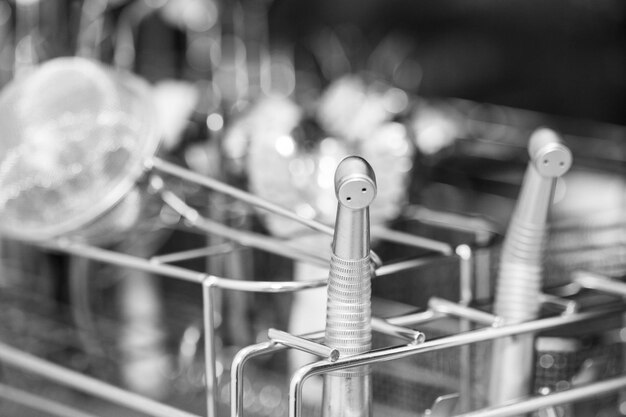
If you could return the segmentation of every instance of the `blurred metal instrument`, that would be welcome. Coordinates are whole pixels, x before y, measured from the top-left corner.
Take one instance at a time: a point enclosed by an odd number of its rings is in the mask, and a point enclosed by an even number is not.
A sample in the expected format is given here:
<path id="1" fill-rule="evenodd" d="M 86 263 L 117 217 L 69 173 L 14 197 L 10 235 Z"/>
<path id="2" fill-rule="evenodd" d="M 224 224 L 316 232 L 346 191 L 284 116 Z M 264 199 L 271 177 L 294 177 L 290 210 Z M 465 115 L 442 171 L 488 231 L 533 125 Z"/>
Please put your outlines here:
<path id="1" fill-rule="evenodd" d="M 516 207 L 512 216 L 503 246 L 498 275 L 494 311 L 506 325 L 524 322 L 538 318 L 542 285 L 543 247 L 548 213 L 552 200 L 556 179 L 566 173 L 572 164 L 572 156 L 568 148 L 562 144 L 556 133 L 547 129 L 539 129 L 531 136 L 528 148 L 530 159 Z M 490 402 L 494 405 L 529 395 L 533 366 L 534 339 L 532 335 L 520 335 L 513 338 L 500 339 L 494 342 L 490 383 Z"/>
<path id="2" fill-rule="evenodd" d="M 348 157 L 339 164 L 335 174 L 335 190 L 338 201 L 337 216 L 329 276 L 325 341 L 329 347 L 338 349 L 341 355 L 347 356 L 367 352 L 371 347 L 371 283 L 372 271 L 369 255 L 369 207 L 376 194 L 376 184 L 373 171 L 366 161 L 358 157 Z M 328 417 L 351 416 L 360 416 L 365 417 L 371 415 L 371 388 L 369 367 L 365 366 L 349 370 L 330 373 L 324 377 L 323 416 Z"/>

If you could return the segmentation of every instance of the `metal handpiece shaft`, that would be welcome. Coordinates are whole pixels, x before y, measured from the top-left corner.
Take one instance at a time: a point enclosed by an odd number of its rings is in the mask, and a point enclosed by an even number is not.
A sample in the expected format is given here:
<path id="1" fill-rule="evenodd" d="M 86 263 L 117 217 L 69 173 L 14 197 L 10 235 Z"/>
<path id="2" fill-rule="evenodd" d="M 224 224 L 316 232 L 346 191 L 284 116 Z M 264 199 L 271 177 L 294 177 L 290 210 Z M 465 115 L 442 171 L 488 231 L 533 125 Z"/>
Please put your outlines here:
<path id="1" fill-rule="evenodd" d="M 529 148 L 530 159 L 525 175 L 516 207 L 512 215 L 503 246 L 497 280 L 494 311 L 501 321 L 508 324 L 522 322 L 535 319 L 539 313 L 543 271 L 542 270 L 543 244 L 546 228 L 547 218 L 557 178 L 566 173 L 571 166 L 572 158 L 569 149 L 562 144 L 556 133 L 547 129 L 539 129 L 530 137 Z M 490 402 L 494 405 L 525 396 L 530 392 L 533 363 L 534 341 L 532 334 L 497 340 L 494 344 L 494 353 L 492 357 L 490 387 Z"/>
<path id="2" fill-rule="evenodd" d="M 371 349 L 371 284 L 372 268 L 370 260 L 370 240 L 369 207 L 376 194 L 376 185 L 373 171 L 366 161 L 358 157 L 348 157 L 339 164 L 335 176 L 335 188 L 338 201 L 338 206 L 329 276 L 325 338 L 325 345 L 339 350 L 342 357 L 366 352 Z M 347 370 L 328 373 L 324 379 L 323 404 L 323 417 L 367 417 L 371 415 L 371 390 L 369 365 Z"/>

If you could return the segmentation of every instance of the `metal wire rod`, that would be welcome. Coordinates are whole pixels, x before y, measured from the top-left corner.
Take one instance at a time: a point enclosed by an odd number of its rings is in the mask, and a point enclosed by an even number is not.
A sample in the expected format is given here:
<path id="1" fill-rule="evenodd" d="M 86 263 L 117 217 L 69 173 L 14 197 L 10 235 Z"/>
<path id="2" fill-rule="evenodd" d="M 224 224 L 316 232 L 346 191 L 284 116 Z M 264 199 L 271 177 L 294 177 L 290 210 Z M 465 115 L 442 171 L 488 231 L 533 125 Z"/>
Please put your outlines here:
<path id="1" fill-rule="evenodd" d="M 137 411 L 157 417 L 200 417 L 181 410 L 155 401 L 82 374 L 24 352 L 0 342 L 0 359 L 8 365 L 33 373 L 61 384 Z"/>
<path id="2" fill-rule="evenodd" d="M 426 256 L 393 263 L 383 265 L 376 269 L 375 273 L 375 277 L 380 277 L 390 275 L 408 270 L 417 268 L 445 260 L 454 259 L 455 256 L 434 255 L 430 256 Z"/>
<path id="3" fill-rule="evenodd" d="M 490 327 L 453 335 L 430 341 L 417 345 L 406 345 L 374 351 L 347 357 L 340 357 L 336 362 L 320 361 L 301 367 L 293 376 L 290 383 L 289 402 L 289 417 L 301 417 L 302 388 L 305 382 L 309 377 L 339 370 L 365 365 L 369 365 L 408 357 L 418 354 L 491 340 L 503 337 L 529 333 L 545 330 L 590 320 L 621 312 L 626 310 L 626 305 L 617 305 L 611 307 L 592 311 L 525 322 L 497 327 Z"/>
<path id="4" fill-rule="evenodd" d="M 570 389 L 563 391 L 540 396 L 535 396 L 525 400 L 517 401 L 499 406 L 489 407 L 475 411 L 458 415 L 455 417 L 505 417 L 521 415 L 537 410 L 561 404 L 581 401 L 586 399 L 608 394 L 622 389 L 626 387 L 626 376 L 619 377 L 592 383 L 588 385 Z"/>
<path id="5" fill-rule="evenodd" d="M 216 191 L 272 213 L 295 221 L 312 229 L 330 236 L 334 234 L 333 228 L 316 220 L 303 217 L 283 207 L 252 194 L 212 178 L 204 176 L 188 170 L 177 165 L 158 158 L 153 158 L 148 162 L 156 169 L 162 172 L 194 183 Z M 398 231 L 382 227 L 378 227 L 373 235 L 374 238 L 435 251 L 445 254 L 452 254 L 452 249 L 448 244 Z"/>
<path id="6" fill-rule="evenodd" d="M 248 346 L 238 351 L 234 357 L 231 366 L 231 417 L 243 417 L 244 408 L 243 402 L 244 368 L 247 362 L 253 358 L 265 355 L 270 353 L 282 351 L 288 349 L 288 346 L 270 341 Z M 300 336 L 321 343 L 324 339 L 324 331 L 320 331 Z"/>
<path id="7" fill-rule="evenodd" d="M 562 314 L 570 314 L 578 311 L 580 307 L 578 302 L 574 300 L 563 298 L 549 294 L 541 293 L 539 296 L 540 303 L 544 306 L 552 306 L 556 307 L 561 310 Z"/>
<path id="8" fill-rule="evenodd" d="M 450 255 L 453 253 L 453 249 L 451 245 L 444 242 L 415 235 L 379 226 L 373 225 L 371 231 L 372 239 L 378 239 L 424 249 L 426 249 L 441 253 L 445 255 Z"/>
<path id="9" fill-rule="evenodd" d="M 100 248 L 64 239 L 59 239 L 43 243 L 43 247 L 102 262 L 143 271 L 200 284 L 207 278 L 207 274 L 168 264 L 155 264 L 143 258 Z M 327 277 L 306 281 L 261 281 L 239 280 L 210 276 L 215 286 L 223 289 L 250 292 L 276 293 L 297 291 L 320 287 L 326 285 Z M 381 277 L 426 265 L 433 262 L 449 258 L 439 255 L 398 262 L 382 266 L 376 270 L 376 277 Z"/>
<path id="10" fill-rule="evenodd" d="M 215 336 L 215 299 L 214 295 L 215 281 L 208 276 L 203 282 L 202 289 L 203 303 L 202 301 L 203 311 L 203 324 L 205 341 L 204 346 L 205 372 L 207 417 L 217 417 L 217 411 L 218 386 L 217 375 L 217 350 Z"/>
<path id="11" fill-rule="evenodd" d="M 443 313 L 431 310 L 427 310 L 422 312 L 413 313 L 405 315 L 387 318 L 385 320 L 389 323 L 398 326 L 413 326 L 425 324 L 437 320 L 448 317 L 447 315 Z"/>
<path id="12" fill-rule="evenodd" d="M 244 202 L 297 222 L 307 226 L 314 230 L 321 232 L 327 235 L 332 236 L 334 232 L 333 228 L 317 221 L 300 216 L 293 212 L 285 208 L 254 195 L 215 179 L 198 174 L 183 168 L 177 165 L 158 158 L 154 158 L 150 161 L 154 168 L 160 171 L 214 190 Z"/>
<path id="13" fill-rule="evenodd" d="M 302 262 L 326 266 L 329 263 L 326 257 L 301 250 L 273 237 L 247 231 L 235 229 L 224 225 L 223 223 L 201 216 L 197 211 L 188 205 L 180 198 L 170 191 L 161 191 L 161 196 L 163 200 L 168 206 L 174 210 L 193 226 L 208 233 L 223 237 L 239 244 L 272 253 Z"/>
<path id="14" fill-rule="evenodd" d="M 399 338 L 407 341 L 412 344 L 416 344 L 423 343 L 426 338 L 423 332 L 401 326 L 395 325 L 384 319 L 372 317 L 371 324 L 373 330 L 383 334 Z"/>
<path id="15" fill-rule="evenodd" d="M 96 417 L 94 414 L 88 413 L 47 398 L 34 394 L 0 383 L 0 398 L 34 410 L 45 412 L 45 413 L 59 417 Z"/>
<path id="16" fill-rule="evenodd" d="M 329 347 L 317 342 L 282 331 L 271 328 L 268 331 L 268 336 L 273 342 L 282 344 L 289 347 L 301 350 L 308 353 L 324 358 L 326 358 L 331 361 L 336 361 L 340 355 L 339 349 Z"/>
<path id="17" fill-rule="evenodd" d="M 63 252 L 97 261 L 114 265 L 143 271 L 200 284 L 207 274 L 175 266 L 162 264 L 155 264 L 143 258 L 114 251 L 108 250 L 66 239 L 57 239 L 41 244 L 46 248 Z"/>
<path id="18" fill-rule="evenodd" d="M 150 262 L 158 264 L 171 263 L 194 259 L 201 257 L 206 257 L 220 255 L 229 253 L 236 249 L 237 245 L 230 243 L 222 243 L 224 244 L 212 245 L 207 247 L 176 252 L 150 257 Z"/>
<path id="19" fill-rule="evenodd" d="M 490 326 L 498 324 L 498 317 L 492 314 L 469 307 L 437 297 L 431 297 L 428 302 L 429 308 L 434 311 L 440 313 L 450 316 L 454 316 L 466 319 L 470 321 Z"/>
<path id="20" fill-rule="evenodd" d="M 591 289 L 608 293 L 613 294 L 617 296 L 626 297 L 626 284 L 602 275 L 592 273 L 585 271 L 578 271 L 573 273 L 573 281 L 582 287 L 587 289 Z"/>
<path id="21" fill-rule="evenodd" d="M 284 282 L 237 280 L 218 277 L 167 264 L 158 264 L 142 258 L 96 247 L 65 239 L 58 239 L 41 245 L 47 248 L 98 261 L 192 282 L 202 284 L 205 299 L 210 301 L 212 288 L 250 292 L 277 293 L 291 292 L 321 287 L 327 284 L 328 277 L 307 281 L 288 281 Z M 205 331 L 209 342 L 205 344 L 207 387 L 207 406 L 210 417 L 214 417 L 217 394 L 215 367 L 215 347 L 212 335 L 213 329 L 213 302 L 204 302 Z M 410 260 L 382 266 L 376 272 L 376 276 L 380 277 L 415 268 L 447 258 L 439 255 Z"/>
<path id="22" fill-rule="evenodd" d="M 246 363 L 255 357 L 264 355 L 271 352 L 285 350 L 287 346 L 279 344 L 269 341 L 245 347 L 238 352 L 233 359 L 231 366 L 231 385 L 230 389 L 231 397 L 231 417 L 243 417 L 244 407 L 243 393 L 244 377 L 244 368 Z M 323 339 L 323 331 L 321 334 Z"/>
<path id="23" fill-rule="evenodd" d="M 485 241 L 501 232 L 496 224 L 484 218 L 477 216 L 470 216 L 456 213 L 439 211 L 432 210 L 425 207 L 415 205 L 411 205 L 404 209 L 404 215 L 422 223 L 434 225 L 443 228 L 463 232 L 473 233 L 480 237 L 480 241 Z"/>

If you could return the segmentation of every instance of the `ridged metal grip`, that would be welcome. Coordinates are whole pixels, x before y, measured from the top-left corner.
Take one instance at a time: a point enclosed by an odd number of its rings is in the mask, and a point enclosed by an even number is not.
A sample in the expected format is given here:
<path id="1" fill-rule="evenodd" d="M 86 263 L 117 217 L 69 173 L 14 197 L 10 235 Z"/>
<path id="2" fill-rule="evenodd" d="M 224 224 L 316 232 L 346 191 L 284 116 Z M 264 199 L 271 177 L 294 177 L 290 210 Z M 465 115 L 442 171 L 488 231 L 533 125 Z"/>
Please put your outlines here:
<path id="1" fill-rule="evenodd" d="M 556 133 L 544 128 L 534 132 L 530 138 L 528 147 L 530 158 L 516 207 L 512 216 L 502 249 L 494 307 L 495 314 L 507 323 L 516 323 L 536 318 L 539 310 L 539 298 L 542 282 L 542 264 L 547 218 L 553 195 L 556 179 L 567 172 L 572 162 L 571 152 L 561 142 Z"/>
<path id="2" fill-rule="evenodd" d="M 371 287 L 372 267 L 370 256 L 369 206 L 376 195 L 376 185 L 373 171 L 366 161 L 358 157 L 348 157 L 339 164 L 335 176 L 335 189 L 338 200 L 338 205 L 328 285 L 325 343 L 329 347 L 338 349 L 342 357 L 368 352 L 371 348 Z M 369 365 L 328 373 L 324 378 L 323 405 L 323 417 L 369 417 L 371 413 L 371 396 L 370 369 Z"/>
<path id="3" fill-rule="evenodd" d="M 528 147 L 530 159 L 524 178 L 521 191 L 503 244 L 495 294 L 494 313 L 506 324 L 518 323 L 532 320 L 538 317 L 540 306 L 540 296 L 542 291 L 544 242 L 548 213 L 552 200 L 556 179 L 566 173 L 571 166 L 572 158 L 569 149 L 562 144 L 556 133 L 548 129 L 539 129 L 531 136 Z M 499 404 L 525 396 L 529 394 L 533 369 L 534 339 L 532 335 L 522 335 L 496 340 L 493 345 L 489 400 L 492 405 Z"/>
<path id="4" fill-rule="evenodd" d="M 366 352 L 371 349 L 371 265 L 369 257 L 358 260 L 349 260 L 341 259 L 333 255 L 331 259 L 331 264 L 328 291 L 326 323 L 326 335 L 325 342 L 327 346 L 338 349 L 341 356 L 353 355 Z M 363 367 L 342 371 L 338 371 L 332 374 L 347 377 L 365 375 L 369 373 L 369 367 Z"/>
<path id="5" fill-rule="evenodd" d="M 507 323 L 518 323 L 536 318 L 540 307 L 539 296 L 541 291 L 543 270 L 542 263 L 545 232 L 545 226 L 517 221 L 512 221 L 506 235 L 501 256 L 495 299 L 494 313 Z"/>

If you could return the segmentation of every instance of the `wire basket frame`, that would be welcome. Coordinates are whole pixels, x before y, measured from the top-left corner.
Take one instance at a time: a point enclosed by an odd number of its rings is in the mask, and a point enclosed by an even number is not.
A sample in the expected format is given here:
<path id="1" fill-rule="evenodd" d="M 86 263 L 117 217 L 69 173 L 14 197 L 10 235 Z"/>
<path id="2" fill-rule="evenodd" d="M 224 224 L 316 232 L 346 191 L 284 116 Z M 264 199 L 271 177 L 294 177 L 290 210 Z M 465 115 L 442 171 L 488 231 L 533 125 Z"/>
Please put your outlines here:
<path id="1" fill-rule="evenodd" d="M 488 222 L 471 217 L 428 211 L 422 208 L 410 207 L 405 211 L 419 220 L 471 232 L 477 245 L 462 245 L 455 247 L 447 243 L 404 234 L 400 236 L 389 230 L 383 231 L 383 237 L 435 253 L 381 266 L 377 270 L 377 276 L 382 277 L 436 264 L 443 260 L 459 261 L 459 302 L 452 304 L 432 298 L 427 310 L 418 316 L 398 317 L 376 320 L 374 326 L 378 334 L 407 340 L 407 345 L 385 347 L 381 350 L 353 357 L 332 360 L 332 353 L 325 350 L 317 335 L 307 335 L 314 345 L 307 345 L 306 340 L 294 339 L 288 335 L 272 332 L 269 342 L 244 349 L 237 357 L 232 369 L 231 398 L 232 415 L 240 416 L 245 402 L 244 391 L 236 382 L 242 381 L 243 366 L 249 358 L 289 347 L 321 353 L 328 354 L 329 359 L 301 368 L 293 378 L 289 394 L 289 415 L 299 415 L 303 384 L 311 375 L 364 364 L 376 364 L 421 355 L 453 347 L 460 349 L 460 355 L 466 359 L 470 353 L 468 346 L 508 335 L 547 330 L 622 313 L 623 305 L 580 313 L 568 309 L 568 300 L 547 298 L 546 303 L 564 307 L 565 315 L 541 319 L 515 326 L 493 327 L 496 318 L 482 311 L 471 309 L 478 283 L 472 277 L 480 267 L 476 251 L 485 246 L 490 253 L 495 227 Z M 293 293 L 325 286 L 326 277 L 307 282 L 245 281 L 198 272 L 172 265 L 175 261 L 209 255 L 220 248 L 202 248 L 184 253 L 171 253 L 147 259 L 85 245 L 71 240 L 59 239 L 44 243 L 45 248 L 125 268 L 135 269 L 201 285 L 203 298 L 203 326 L 205 334 L 206 379 L 208 416 L 218 416 L 216 406 L 222 397 L 217 377 L 215 322 L 215 300 L 217 291 L 228 291 L 272 294 Z M 150 400 L 34 357 L 2 344 L 0 348 L 0 356 L 4 362 L 134 410 L 154 415 L 193 416 L 194 414 Z M 626 383 L 621 376 L 610 380 L 530 399 L 511 407 L 470 412 L 470 416 L 513 415 L 623 388 Z M 568 266 L 559 282 L 569 282 L 571 267 L 590 269 L 594 272 L 619 277 L 624 263 L 618 251 L 617 261 L 604 263 L 596 257 L 589 262 L 572 265 L 570 259 L 581 260 L 584 247 L 570 248 L 568 242 L 583 242 L 579 235 L 581 228 L 556 225 L 557 235 L 566 236 L 563 244 L 555 237 L 551 261 Z M 457 319 L 460 333 L 425 342 L 419 332 L 411 328 L 435 319 L 439 321 L 447 317 Z M 186 222 L 210 233 L 221 226 L 206 220 L 173 194 L 165 194 L 165 200 Z M 262 235 L 257 241 L 249 234 L 240 239 L 265 250 L 275 249 L 287 257 L 301 261 L 323 264 L 324 259 L 315 259 L 291 246 L 276 245 L 272 239 Z M 623 295 L 623 287 L 600 277 L 600 281 L 576 280 L 577 288 L 602 288 L 610 293 Z M 178 170 L 174 165 L 158 160 L 155 168 L 164 173 L 203 183 L 210 181 Z M 467 392 L 471 381 L 470 361 L 459 360 L 460 392 Z M 57 415 L 81 415 L 79 410 L 63 408 L 63 404 L 49 404 L 40 398 L 36 403 Z M 30 398 L 15 387 L 0 387 L 0 395 L 11 396 L 26 404 Z M 606 228 L 614 239 L 622 230 L 623 222 L 608 224 Z M 312 228 L 330 235 L 331 227 L 312 224 Z M 475 321 L 487 325 L 487 329 L 473 329 Z M 603 239 L 602 254 L 613 246 Z M 608 269 L 596 269 L 598 265 L 610 265 Z M 619 250 L 623 248 L 618 238 Z M 462 396 L 459 401 L 468 401 Z"/>
<path id="2" fill-rule="evenodd" d="M 209 255 L 214 249 L 219 254 L 219 248 L 201 248 L 183 252 L 167 254 L 148 259 L 86 245 L 70 239 L 57 239 L 41 244 L 45 249 L 68 254 L 120 267 L 142 271 L 201 285 L 203 289 L 203 326 L 205 334 L 205 367 L 208 416 L 217 416 L 216 405 L 219 397 L 216 363 L 214 296 L 216 290 L 220 291 L 225 290 L 264 293 L 291 293 L 325 285 L 328 278 L 324 277 L 311 281 L 302 282 L 248 281 L 225 278 L 186 269 L 170 264 L 180 260 Z M 114 386 L 20 351 L 3 343 L 0 347 L 0 357 L 8 366 L 22 369 L 58 383 L 134 410 L 155 415 L 193 415 L 188 413 L 120 389 Z M 471 249 L 461 249 L 462 254 L 449 255 L 450 247 L 444 242 L 439 242 L 415 236 L 417 244 L 411 240 L 411 234 L 403 237 L 403 243 L 408 236 L 408 244 L 426 251 L 427 255 L 383 265 L 377 269 L 377 276 L 382 277 L 422 266 L 443 258 L 458 259 L 469 256 L 465 253 Z M 483 226 L 488 230 L 494 229 L 486 221 Z M 44 404 L 46 398 L 42 398 L 37 404 Z M 294 259 L 303 260 L 296 255 Z"/>
<path id="3" fill-rule="evenodd" d="M 457 259 L 460 264 L 459 303 L 453 303 L 432 297 L 426 311 L 417 314 L 374 320 L 374 330 L 379 334 L 407 340 L 407 345 L 393 346 L 368 354 L 315 363 L 299 371 L 294 377 L 289 395 L 289 412 L 291 416 L 302 415 L 297 409 L 303 382 L 311 375 L 328 370 L 365 363 L 372 364 L 416 356 L 454 347 L 461 349 L 458 369 L 461 393 L 472 384 L 471 369 L 462 369 L 469 354 L 468 346 L 519 332 L 533 332 L 552 329 L 618 314 L 626 309 L 621 304 L 579 313 L 568 299 L 547 296 L 543 303 L 555 306 L 563 315 L 512 326 L 497 327 L 497 318 L 483 311 L 470 308 L 473 298 L 476 252 L 481 250 L 480 246 L 459 245 L 452 256 L 439 254 L 415 258 L 380 267 L 376 273 L 379 277 L 407 271 L 439 262 L 443 259 Z M 123 267 L 141 270 L 202 285 L 203 290 L 204 324 L 207 340 L 214 340 L 214 313 L 212 307 L 215 292 L 223 290 L 268 293 L 295 292 L 326 285 L 326 278 L 305 282 L 277 282 L 243 281 L 213 276 L 172 265 L 175 261 L 227 249 L 223 248 L 201 248 L 186 252 L 165 254 L 151 259 L 144 259 L 67 240 L 58 240 L 46 243 L 48 248 Z M 3 344 L 0 348 L 0 358 L 12 367 L 17 367 L 135 410 L 147 412 L 153 415 L 179 415 L 189 417 L 193 414 L 152 401 L 26 354 Z M 604 393 L 614 392 L 626 386 L 626 382 L 620 376 L 596 383 L 584 390 L 575 386 L 572 392 L 558 392 L 520 402 L 517 407 L 509 409 L 502 408 L 472 412 L 466 415 L 515 415 L 521 409 L 530 411 Z M 231 416 L 243 415 L 243 391 L 237 381 L 242 381 L 243 367 L 250 358 L 289 347 L 302 349 L 302 340 L 282 340 L 273 332 L 269 342 L 242 350 L 233 361 L 231 380 Z M 458 321 L 460 333 L 425 342 L 421 333 L 412 328 L 450 317 Z M 215 360 L 208 360 L 206 364 L 208 408 L 215 407 L 223 395 L 217 392 L 219 387 L 216 375 Z M 592 288 L 597 291 L 602 283 L 608 283 L 602 290 L 614 294 L 626 294 L 626 289 L 614 280 L 599 278 L 602 282 L 595 285 L 589 281 L 579 280 L 579 288 Z M 30 398 L 15 387 L 6 387 L 3 392 L 13 394 L 15 389 L 16 398 Z M 205 356 L 213 359 L 217 349 L 208 342 L 205 346 Z M 71 415 L 71 411 L 64 409 L 64 403 L 47 410 L 59 410 L 57 415 Z M 485 233 L 492 225 L 483 222 L 476 230 L 477 236 Z M 307 339 L 319 342 L 322 335 L 308 335 Z M 488 328 L 476 329 L 475 323 L 480 323 Z M 44 398 L 34 404 L 46 404 Z M 445 214 L 436 212 L 435 219 Z M 77 415 L 81 415 L 79 410 L 72 410 Z"/>
<path id="4" fill-rule="evenodd" d="M 323 358 L 299 369 L 292 376 L 289 389 L 289 417 L 303 416 L 302 399 L 305 382 L 312 377 L 328 372 L 366 365 L 374 365 L 439 351 L 493 340 L 501 337 L 540 332 L 621 315 L 626 309 L 625 303 L 617 302 L 580 312 L 564 310 L 562 314 L 518 324 L 500 325 L 498 318 L 487 313 L 450 302 L 433 299 L 431 307 L 425 312 L 408 316 L 392 318 L 388 321 L 404 324 L 404 333 L 416 332 L 411 327 L 448 316 L 480 323 L 488 326 L 443 337 L 431 341 L 411 340 L 408 344 L 389 347 L 361 354 L 338 358 L 327 355 L 321 347 L 316 353 Z M 513 416 L 612 393 L 626 387 L 626 377 L 622 374 L 604 380 L 542 396 L 528 398 L 509 404 L 484 408 L 474 411 L 457 414 L 461 416 Z M 240 351 L 234 361 L 231 378 L 233 382 L 231 390 L 231 417 L 243 417 L 243 392 L 241 387 L 246 363 L 253 358 L 277 352 L 288 348 L 305 349 L 298 338 L 272 337 L 277 335 L 269 333 L 271 341 L 248 347 Z M 306 335 L 306 340 L 320 341 L 323 336 L 322 332 Z M 626 284 L 613 283 L 622 293 L 626 288 Z M 387 330 L 375 327 L 378 332 Z M 614 295 L 620 293 L 616 291 L 609 291 Z"/>

